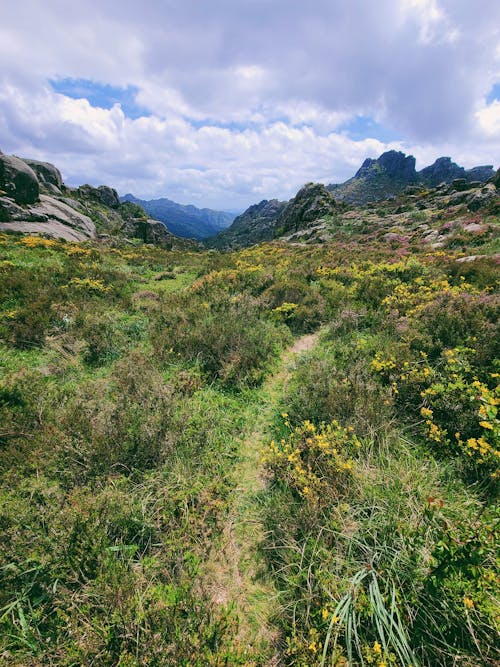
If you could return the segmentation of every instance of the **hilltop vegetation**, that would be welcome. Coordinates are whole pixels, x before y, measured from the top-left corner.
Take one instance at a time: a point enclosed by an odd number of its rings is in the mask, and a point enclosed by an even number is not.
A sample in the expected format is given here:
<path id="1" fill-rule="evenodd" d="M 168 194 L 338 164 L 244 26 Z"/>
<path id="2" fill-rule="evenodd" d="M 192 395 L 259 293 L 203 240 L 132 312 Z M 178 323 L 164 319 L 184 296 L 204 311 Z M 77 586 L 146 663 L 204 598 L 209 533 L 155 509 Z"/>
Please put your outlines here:
<path id="1" fill-rule="evenodd" d="M 498 182 L 479 186 L 463 184 L 405 192 L 400 198 L 356 210 L 336 201 L 323 186 L 306 186 L 281 214 L 283 239 L 225 253 L 176 240 L 167 249 L 116 233 L 82 243 L 4 232 L 0 240 L 0 657 L 9 667 L 93 665 L 131 667 L 252 665 L 416 667 L 496 665 L 498 624 L 499 326 L 498 265 Z M 100 193 L 85 189 L 70 196 L 93 212 L 110 219 Z M 117 208 L 118 214 L 148 224 L 138 209 Z"/>

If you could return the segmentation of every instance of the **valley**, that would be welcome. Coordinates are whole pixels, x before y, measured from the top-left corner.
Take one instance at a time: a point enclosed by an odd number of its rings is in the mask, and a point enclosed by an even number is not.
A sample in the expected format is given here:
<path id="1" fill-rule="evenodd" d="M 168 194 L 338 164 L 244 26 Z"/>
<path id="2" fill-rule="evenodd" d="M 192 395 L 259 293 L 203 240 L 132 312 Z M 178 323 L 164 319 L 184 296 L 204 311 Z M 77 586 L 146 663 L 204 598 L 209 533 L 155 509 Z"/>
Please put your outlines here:
<path id="1" fill-rule="evenodd" d="M 131 667 L 174 665 L 289 666 L 465 667 L 497 665 L 498 599 L 499 351 L 498 240 L 500 205 L 498 173 L 483 182 L 460 178 L 435 185 L 409 184 L 391 197 L 358 205 L 340 200 L 322 184 L 306 184 L 290 202 L 268 201 L 254 206 L 206 245 L 175 236 L 134 202 L 121 203 L 112 187 L 66 188 L 52 166 L 29 168 L 4 159 L 9 168 L 18 168 L 37 192 L 4 178 L 0 200 L 0 512 L 0 658 L 8 667 L 95 665 Z"/>

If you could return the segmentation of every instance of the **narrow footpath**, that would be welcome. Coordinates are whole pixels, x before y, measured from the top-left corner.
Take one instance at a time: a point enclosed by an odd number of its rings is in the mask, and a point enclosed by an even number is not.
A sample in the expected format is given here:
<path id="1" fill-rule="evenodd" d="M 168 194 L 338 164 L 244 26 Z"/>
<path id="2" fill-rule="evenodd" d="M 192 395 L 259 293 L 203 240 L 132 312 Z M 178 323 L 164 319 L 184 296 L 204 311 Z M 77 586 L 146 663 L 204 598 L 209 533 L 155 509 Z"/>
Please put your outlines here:
<path id="1" fill-rule="evenodd" d="M 313 348 L 318 340 L 319 332 L 300 337 L 282 356 L 279 370 L 267 379 L 261 389 L 261 401 L 248 407 L 247 430 L 241 440 L 239 461 L 234 470 L 236 485 L 233 494 L 232 506 L 223 530 L 222 543 L 214 546 L 205 571 L 205 585 L 214 605 L 233 608 L 239 618 L 238 644 L 252 653 L 273 656 L 273 647 L 277 639 L 270 621 L 278 603 L 278 596 L 273 584 L 266 572 L 266 566 L 259 548 L 263 538 L 263 527 L 260 517 L 260 498 L 265 485 L 260 454 L 270 438 L 270 427 L 285 386 L 291 375 L 291 363 L 294 357 Z M 277 665 L 277 658 L 270 657 L 267 666 Z"/>

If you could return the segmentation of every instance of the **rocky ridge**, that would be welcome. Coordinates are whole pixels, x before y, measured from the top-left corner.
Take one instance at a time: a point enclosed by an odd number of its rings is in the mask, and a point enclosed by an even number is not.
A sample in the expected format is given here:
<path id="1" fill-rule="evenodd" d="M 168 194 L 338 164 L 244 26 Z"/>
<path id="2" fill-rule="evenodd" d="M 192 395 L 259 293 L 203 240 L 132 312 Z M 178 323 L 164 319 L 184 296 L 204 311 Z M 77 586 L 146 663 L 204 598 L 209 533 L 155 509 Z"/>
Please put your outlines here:
<path id="1" fill-rule="evenodd" d="M 0 231 L 41 235 L 76 242 L 92 239 L 109 240 L 115 238 L 136 238 L 168 248 L 185 245 L 186 241 L 179 239 L 168 230 L 162 222 L 149 218 L 141 207 L 136 204 L 122 204 L 115 189 L 101 184 L 98 188 L 86 184 L 76 188 L 65 187 L 60 171 L 51 163 L 5 155 L 0 152 Z"/>
<path id="2" fill-rule="evenodd" d="M 433 188 L 411 185 L 395 197 L 363 206 L 356 206 L 339 203 L 332 209 L 331 213 L 306 222 L 291 233 L 281 235 L 280 239 L 295 243 L 313 243 L 333 241 L 349 244 L 372 244 L 390 245 L 396 253 L 407 254 L 409 247 L 433 250 L 450 248 L 475 247 L 480 254 L 497 254 L 500 235 L 500 171 L 486 183 L 470 182 L 463 178 L 456 179 L 450 184 L 442 184 Z"/>
<path id="3" fill-rule="evenodd" d="M 300 189 L 296 196 L 291 199 L 275 221 L 274 230 L 274 236 L 281 236 L 305 229 L 332 214 L 336 207 L 336 203 L 334 198 L 324 185 L 317 183 L 308 183 Z"/>
<path id="4" fill-rule="evenodd" d="M 362 205 L 372 201 L 380 201 L 399 194 L 410 184 L 416 184 L 434 187 L 442 183 L 451 183 L 454 179 L 462 178 L 469 182 L 484 182 L 493 177 L 494 171 L 492 165 L 482 165 L 467 170 L 453 162 L 450 157 L 440 157 L 431 165 L 417 172 L 415 168 L 415 158 L 398 151 L 392 150 L 384 153 L 377 159 L 367 158 L 353 177 L 341 184 L 331 184 L 326 187 L 339 200 L 358 205 Z"/>
<path id="5" fill-rule="evenodd" d="M 488 165 L 465 170 L 447 157 L 438 158 L 433 164 L 419 172 L 415 171 L 415 158 L 396 151 L 388 151 L 376 159 L 367 158 L 352 178 L 340 185 L 306 184 L 290 202 L 263 201 L 250 207 L 234 221 L 231 227 L 206 242 L 209 247 L 226 248 L 244 247 L 281 237 L 296 240 L 328 238 L 332 235 L 325 231 L 331 229 L 334 220 L 365 217 L 370 220 L 378 218 L 373 213 L 376 202 L 391 209 L 417 206 L 413 199 L 418 200 L 418 210 L 436 206 L 443 208 L 464 205 L 468 212 L 480 211 L 489 203 L 500 176 Z"/>

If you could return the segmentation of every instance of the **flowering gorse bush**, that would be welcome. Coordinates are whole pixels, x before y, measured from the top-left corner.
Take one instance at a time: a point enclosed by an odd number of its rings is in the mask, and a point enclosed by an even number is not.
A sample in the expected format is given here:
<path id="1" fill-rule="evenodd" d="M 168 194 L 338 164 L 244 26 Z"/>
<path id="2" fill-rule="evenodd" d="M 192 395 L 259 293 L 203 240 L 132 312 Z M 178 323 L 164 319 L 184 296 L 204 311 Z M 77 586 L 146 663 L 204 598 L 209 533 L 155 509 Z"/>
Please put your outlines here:
<path id="1" fill-rule="evenodd" d="M 353 472 L 354 463 L 351 456 L 358 449 L 359 443 L 352 427 L 344 428 L 336 421 L 326 424 L 321 424 L 318 429 L 312 422 L 306 420 L 290 432 L 289 436 L 277 442 L 271 441 L 268 449 L 264 452 L 262 461 L 273 474 L 275 479 L 286 484 L 300 496 L 315 504 L 321 504 L 322 498 L 341 495 Z"/>

